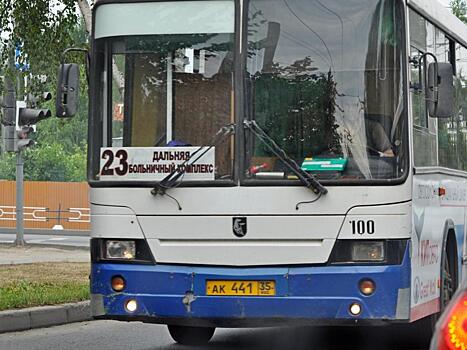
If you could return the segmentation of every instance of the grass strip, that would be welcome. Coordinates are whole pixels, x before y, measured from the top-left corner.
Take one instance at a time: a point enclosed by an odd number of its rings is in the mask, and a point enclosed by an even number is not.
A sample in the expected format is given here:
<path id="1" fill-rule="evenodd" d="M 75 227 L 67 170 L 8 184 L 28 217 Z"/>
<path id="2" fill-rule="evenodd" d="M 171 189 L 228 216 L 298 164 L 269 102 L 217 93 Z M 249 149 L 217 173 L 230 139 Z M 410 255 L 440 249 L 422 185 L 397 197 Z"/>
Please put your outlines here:
<path id="1" fill-rule="evenodd" d="M 89 299 L 89 263 L 40 263 L 36 264 L 6 265 L 0 265 L 0 310 L 16 309 L 36 306 L 51 305 L 81 301 Z"/>

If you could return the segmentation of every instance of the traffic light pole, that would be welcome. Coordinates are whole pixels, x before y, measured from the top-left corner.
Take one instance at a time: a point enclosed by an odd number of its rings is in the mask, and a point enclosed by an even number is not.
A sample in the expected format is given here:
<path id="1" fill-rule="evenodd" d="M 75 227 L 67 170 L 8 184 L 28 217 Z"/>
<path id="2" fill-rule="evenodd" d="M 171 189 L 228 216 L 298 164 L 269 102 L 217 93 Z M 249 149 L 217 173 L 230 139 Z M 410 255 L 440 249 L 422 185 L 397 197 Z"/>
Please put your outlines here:
<path id="1" fill-rule="evenodd" d="M 24 233 L 24 168 L 23 166 L 24 164 L 21 152 L 21 148 L 18 147 L 16 154 L 16 224 L 17 228 L 15 244 L 17 246 L 25 246 Z M 17 86 L 18 100 L 22 100 L 24 89 L 24 81 L 20 74 L 17 78 Z M 16 111 L 17 114 L 20 111 Z"/>
<path id="2" fill-rule="evenodd" d="M 26 242 L 25 243 L 24 236 L 24 168 L 23 166 L 24 164 L 21 152 L 21 148 L 17 147 L 16 156 L 16 235 L 15 246 L 24 246 Z M 20 74 L 17 78 L 17 92 L 18 94 L 17 99 L 22 101 L 25 84 L 23 79 Z M 15 104 L 15 119 L 16 117 L 16 113 L 20 113 L 17 109 L 17 104 Z M 18 126 L 15 121 L 15 126 L 18 127 Z"/>
<path id="3" fill-rule="evenodd" d="M 16 91 L 9 75 L 5 77 L 5 94 L 3 100 L 2 136 L 4 143 L 4 152 L 16 152 L 16 236 L 15 245 L 20 246 L 25 246 L 24 233 L 24 162 L 22 156 L 22 150 L 33 145 L 34 141 L 29 138 L 29 134 L 34 130 L 33 125 L 42 120 L 51 117 L 51 110 L 36 108 L 37 100 L 34 96 L 33 108 L 28 108 L 29 98 L 23 98 L 26 82 L 20 75 L 17 78 L 17 87 Z M 43 93 L 41 99 L 45 101 L 51 98 L 50 93 Z"/>
<path id="4" fill-rule="evenodd" d="M 16 153 L 16 236 L 15 245 L 20 246 L 25 246 L 24 233 L 24 187 L 23 164 L 24 164 L 20 149 Z"/>

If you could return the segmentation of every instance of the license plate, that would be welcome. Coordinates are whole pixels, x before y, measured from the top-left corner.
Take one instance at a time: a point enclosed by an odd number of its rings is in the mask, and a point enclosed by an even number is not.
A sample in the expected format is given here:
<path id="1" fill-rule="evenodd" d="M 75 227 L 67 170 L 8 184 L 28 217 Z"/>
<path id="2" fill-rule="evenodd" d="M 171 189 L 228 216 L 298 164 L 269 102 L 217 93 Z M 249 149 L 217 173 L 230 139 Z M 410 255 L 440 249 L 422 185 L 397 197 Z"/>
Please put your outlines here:
<path id="1" fill-rule="evenodd" d="M 255 281 L 243 280 L 245 281 L 237 280 L 218 280 L 214 281 L 206 281 L 206 295 L 219 296 L 275 296 L 276 294 L 275 281 Z"/>

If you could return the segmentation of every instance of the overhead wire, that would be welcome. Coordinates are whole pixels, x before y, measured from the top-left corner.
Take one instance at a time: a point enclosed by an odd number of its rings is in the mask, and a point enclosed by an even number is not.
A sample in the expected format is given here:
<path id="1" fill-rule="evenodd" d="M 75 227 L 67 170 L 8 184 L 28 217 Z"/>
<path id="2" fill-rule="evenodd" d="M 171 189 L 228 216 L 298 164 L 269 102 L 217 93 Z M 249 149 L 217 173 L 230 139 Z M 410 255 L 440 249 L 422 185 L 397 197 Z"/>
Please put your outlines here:
<path id="1" fill-rule="evenodd" d="M 341 70 L 343 67 L 344 45 L 344 23 L 342 17 L 336 12 L 327 6 L 323 4 L 320 0 L 316 0 L 316 2 L 329 12 L 337 17 L 340 22 L 341 26 Z"/>
<path id="2" fill-rule="evenodd" d="M 324 46 L 325 47 L 330 59 L 331 67 L 332 71 L 335 71 L 335 68 L 333 60 L 330 49 L 329 48 L 324 39 L 314 30 L 301 18 L 296 14 L 287 1 L 288 0 L 282 0 L 287 8 L 294 17 L 304 26 L 311 32 L 316 36 L 317 36 Z"/>
<path id="3" fill-rule="evenodd" d="M 298 38 L 297 38 L 292 34 L 286 31 L 281 28 L 281 34 L 285 34 L 285 38 L 297 44 L 302 47 L 311 51 L 325 61 L 331 63 L 328 58 L 327 58 L 320 52 L 315 48 L 314 48 L 308 43 Z M 249 3 L 259 14 L 262 18 L 268 22 L 270 22 L 270 20 L 269 19 L 265 17 L 261 10 L 259 10 L 253 3 Z"/>

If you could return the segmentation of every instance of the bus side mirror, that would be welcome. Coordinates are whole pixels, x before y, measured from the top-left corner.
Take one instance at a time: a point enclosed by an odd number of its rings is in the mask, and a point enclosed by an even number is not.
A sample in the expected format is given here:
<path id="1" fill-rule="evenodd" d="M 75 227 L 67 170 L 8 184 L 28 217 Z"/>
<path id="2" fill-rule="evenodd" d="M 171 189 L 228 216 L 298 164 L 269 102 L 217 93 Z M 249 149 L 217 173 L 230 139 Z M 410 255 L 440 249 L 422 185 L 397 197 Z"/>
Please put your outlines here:
<path id="1" fill-rule="evenodd" d="M 78 64 L 61 64 L 58 73 L 58 81 L 56 103 L 56 116 L 60 118 L 66 118 L 74 116 L 77 112 L 79 97 L 79 80 L 80 76 Z"/>
<path id="2" fill-rule="evenodd" d="M 451 63 L 430 63 L 428 67 L 428 82 L 426 90 L 426 96 L 428 104 L 429 116 L 435 118 L 451 118 L 454 114 L 454 96 L 453 73 L 453 69 Z"/>

